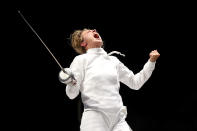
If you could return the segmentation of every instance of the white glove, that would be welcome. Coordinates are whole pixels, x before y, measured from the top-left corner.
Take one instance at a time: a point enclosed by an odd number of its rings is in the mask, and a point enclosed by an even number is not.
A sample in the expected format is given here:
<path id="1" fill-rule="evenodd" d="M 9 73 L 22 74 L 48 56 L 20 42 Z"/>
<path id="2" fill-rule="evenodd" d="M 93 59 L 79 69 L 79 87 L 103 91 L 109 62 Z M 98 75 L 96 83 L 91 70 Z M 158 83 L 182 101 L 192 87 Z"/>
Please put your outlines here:
<path id="1" fill-rule="evenodd" d="M 71 85 L 75 84 L 75 81 L 74 76 L 70 68 L 64 68 L 64 70 L 68 73 L 65 73 L 61 70 L 59 74 L 59 79 L 61 83 L 68 84 L 73 84 Z"/>

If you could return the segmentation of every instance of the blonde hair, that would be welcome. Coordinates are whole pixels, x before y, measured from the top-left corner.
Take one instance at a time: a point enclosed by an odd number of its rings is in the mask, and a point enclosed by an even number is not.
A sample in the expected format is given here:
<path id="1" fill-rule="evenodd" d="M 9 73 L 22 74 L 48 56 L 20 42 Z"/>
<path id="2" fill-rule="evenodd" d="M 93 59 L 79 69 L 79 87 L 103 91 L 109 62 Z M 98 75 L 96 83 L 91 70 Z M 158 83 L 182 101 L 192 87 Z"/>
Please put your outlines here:
<path id="1" fill-rule="evenodd" d="M 71 44 L 73 48 L 77 53 L 82 54 L 86 53 L 86 49 L 85 48 L 81 46 L 81 44 L 83 41 L 83 39 L 81 35 L 83 31 L 87 30 L 89 29 L 84 28 L 86 29 L 80 30 L 75 30 L 70 36 Z"/>

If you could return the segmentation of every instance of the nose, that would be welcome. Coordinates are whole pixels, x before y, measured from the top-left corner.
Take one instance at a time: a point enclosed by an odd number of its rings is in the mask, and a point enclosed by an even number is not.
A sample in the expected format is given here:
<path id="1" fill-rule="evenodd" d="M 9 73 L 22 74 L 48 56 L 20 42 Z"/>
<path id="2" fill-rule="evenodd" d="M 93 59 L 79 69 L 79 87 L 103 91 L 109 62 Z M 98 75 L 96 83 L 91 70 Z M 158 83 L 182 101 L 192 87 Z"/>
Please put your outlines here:
<path id="1" fill-rule="evenodd" d="M 96 29 L 91 30 L 94 32 L 97 32 Z"/>

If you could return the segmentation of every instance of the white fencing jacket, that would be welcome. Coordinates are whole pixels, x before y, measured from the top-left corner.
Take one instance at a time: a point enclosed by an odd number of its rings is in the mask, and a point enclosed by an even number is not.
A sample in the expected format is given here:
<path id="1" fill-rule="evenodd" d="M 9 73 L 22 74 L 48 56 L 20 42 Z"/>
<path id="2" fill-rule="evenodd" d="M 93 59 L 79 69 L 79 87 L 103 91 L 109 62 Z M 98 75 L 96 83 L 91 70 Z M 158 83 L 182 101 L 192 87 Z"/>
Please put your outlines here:
<path id="1" fill-rule="evenodd" d="M 70 68 L 74 75 L 78 83 L 73 86 L 67 85 L 66 89 L 66 93 L 69 98 L 73 99 L 78 96 L 79 92 L 81 92 L 82 101 L 85 109 L 94 109 L 101 110 L 107 112 L 118 112 L 123 106 L 122 98 L 119 93 L 120 81 L 132 89 L 137 90 L 141 88 L 144 83 L 148 80 L 152 73 L 155 67 L 155 62 L 148 61 L 143 68 L 139 73 L 135 74 L 116 58 L 117 57 L 107 55 L 103 48 L 92 48 L 87 50 L 87 53 L 80 55 L 76 56 L 71 64 Z"/>

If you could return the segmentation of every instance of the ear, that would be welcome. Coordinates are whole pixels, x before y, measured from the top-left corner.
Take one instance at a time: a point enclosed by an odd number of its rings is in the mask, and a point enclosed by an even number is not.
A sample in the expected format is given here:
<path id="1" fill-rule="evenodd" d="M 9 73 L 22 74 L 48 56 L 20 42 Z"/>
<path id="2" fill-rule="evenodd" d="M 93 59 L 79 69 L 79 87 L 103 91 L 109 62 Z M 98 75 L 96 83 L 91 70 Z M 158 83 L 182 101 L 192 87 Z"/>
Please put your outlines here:
<path id="1" fill-rule="evenodd" d="M 87 45 L 87 43 L 83 42 L 81 44 L 82 47 L 86 47 Z"/>

